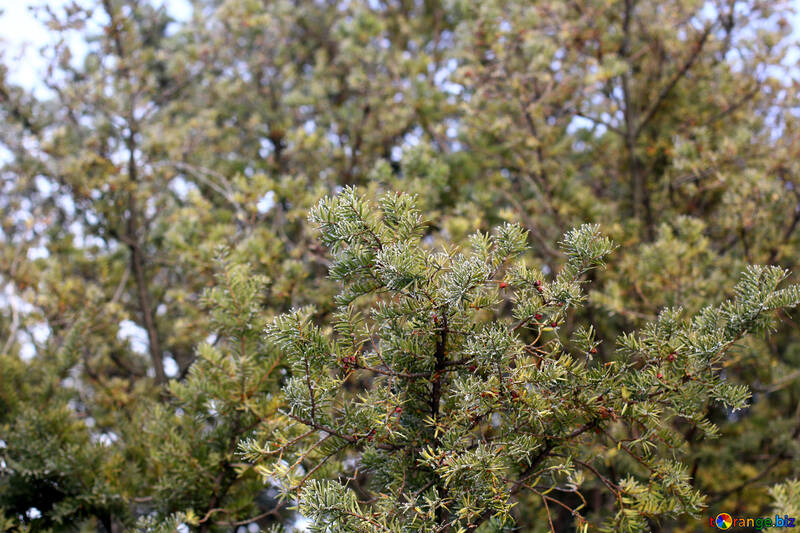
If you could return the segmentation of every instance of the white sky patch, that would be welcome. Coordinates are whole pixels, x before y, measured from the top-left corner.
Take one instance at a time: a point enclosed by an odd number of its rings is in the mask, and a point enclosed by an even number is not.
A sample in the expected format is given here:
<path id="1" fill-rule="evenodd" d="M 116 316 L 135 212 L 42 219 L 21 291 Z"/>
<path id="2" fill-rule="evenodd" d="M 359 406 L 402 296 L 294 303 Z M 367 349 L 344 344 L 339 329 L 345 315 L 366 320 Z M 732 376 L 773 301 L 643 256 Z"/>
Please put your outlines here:
<path id="1" fill-rule="evenodd" d="M 48 339 L 51 333 L 51 329 L 47 324 L 43 322 L 39 322 L 39 323 L 32 325 L 29 329 L 33 338 L 37 343 L 42 344 Z"/>
<path id="2" fill-rule="evenodd" d="M 3 12 L 0 16 L 0 39 L 5 50 L 5 61 L 13 65 L 10 74 L 10 80 L 31 89 L 39 84 L 40 72 L 44 66 L 44 61 L 39 57 L 36 48 L 49 41 L 49 35 L 45 27 L 38 22 L 29 8 L 30 3 L 21 1 L 6 1 L 0 8 Z M 63 1 L 53 0 L 52 5 L 62 5 Z"/>
<path id="3" fill-rule="evenodd" d="M 179 372 L 179 367 L 177 363 L 174 358 L 170 356 L 166 356 L 163 360 L 164 371 L 167 377 L 172 378 L 177 377 Z"/>
<path id="4" fill-rule="evenodd" d="M 256 206 L 257 209 L 260 214 L 264 214 L 270 211 L 274 207 L 275 203 L 275 195 L 274 191 L 268 191 L 258 202 Z"/>
<path id="5" fill-rule="evenodd" d="M 48 95 L 49 91 L 42 82 L 47 62 L 39 53 L 39 48 L 54 42 L 58 37 L 49 31 L 36 16 L 36 7 L 46 5 L 57 11 L 69 4 L 71 0 L 0 0 L 0 50 L 6 64 L 10 66 L 9 78 L 11 82 L 33 91 L 39 98 Z M 191 19 L 192 9 L 191 0 L 163 0 L 155 5 L 165 5 L 170 16 L 178 21 L 185 21 Z M 73 56 L 72 64 L 79 65 L 88 51 L 88 46 L 77 32 L 71 32 L 67 40 Z M 92 27 L 90 31 L 98 28 Z"/>
<path id="6" fill-rule="evenodd" d="M 116 433 L 112 432 L 104 432 L 92 436 L 92 440 L 97 443 L 101 445 L 106 447 L 110 446 L 117 441 L 119 437 Z"/>
<path id="7" fill-rule="evenodd" d="M 119 323 L 118 337 L 120 340 L 129 342 L 132 350 L 143 355 L 147 353 L 148 345 L 147 331 L 143 328 L 131 320 L 124 320 Z"/>
<path id="8" fill-rule="evenodd" d="M 206 403 L 206 409 L 210 416 L 216 416 L 219 414 L 217 410 L 217 402 L 214 400 L 208 400 Z"/>
<path id="9" fill-rule="evenodd" d="M 52 181 L 40 175 L 35 177 L 35 183 L 37 188 L 42 195 L 49 197 L 54 193 L 56 189 L 56 185 Z"/>
<path id="10" fill-rule="evenodd" d="M 198 190 L 196 185 L 194 183 L 187 181 L 182 177 L 179 176 L 174 178 L 169 182 L 168 186 L 173 193 L 182 201 L 187 201 L 190 191 L 194 190 Z"/>
<path id="11" fill-rule="evenodd" d="M 32 261 L 39 259 L 46 258 L 50 255 L 46 247 L 42 246 L 36 246 L 28 249 L 27 254 L 28 259 Z"/>
<path id="12" fill-rule="evenodd" d="M 574 116 L 567 127 L 567 132 L 570 134 L 574 134 L 577 130 L 582 129 L 591 129 L 595 124 L 592 120 L 579 116 Z M 603 126 L 599 124 L 598 129 L 601 129 L 600 134 L 601 134 L 607 129 Z"/>
<path id="13" fill-rule="evenodd" d="M 403 153 L 401 148 L 397 146 L 393 146 L 391 149 L 391 154 L 390 156 L 392 161 L 399 161 L 402 159 L 402 155 Z"/>
<path id="14" fill-rule="evenodd" d="M 42 98 L 52 94 L 42 81 L 48 61 L 40 54 L 40 48 L 56 42 L 57 36 L 48 30 L 36 14 L 36 8 L 46 4 L 52 9 L 58 10 L 68 4 L 68 0 L 57 0 L 39 1 L 27 0 L 17 1 L 2 1 L 0 8 L 3 12 L 0 18 L 0 41 L 5 52 L 5 62 L 10 66 L 9 75 L 10 81 L 34 92 L 35 96 Z M 73 31 L 66 39 L 72 53 L 72 64 L 78 66 L 88 51 L 86 43 Z"/>
<path id="15" fill-rule="evenodd" d="M 32 359 L 33 359 L 36 354 L 36 348 L 34 348 L 32 343 L 28 342 L 23 342 L 19 348 L 19 358 L 26 362 L 26 363 Z"/>
<path id="16" fill-rule="evenodd" d="M 43 343 L 49 337 L 50 329 L 43 323 L 34 324 L 28 331 L 21 329 L 17 331 L 17 342 L 20 344 L 19 353 L 20 358 L 24 361 L 30 361 L 36 354 L 35 342 Z M 5 285 L 0 293 L 0 306 L 10 308 L 12 317 L 16 315 L 16 320 L 21 321 L 24 316 L 32 312 L 34 308 L 31 304 L 19 296 L 13 284 L 9 282 Z"/>
<path id="17" fill-rule="evenodd" d="M 297 515 L 297 517 L 288 527 L 288 531 L 292 532 L 297 531 L 297 532 L 304 531 L 308 531 L 311 524 L 311 521 L 307 518 L 301 515 Z"/>

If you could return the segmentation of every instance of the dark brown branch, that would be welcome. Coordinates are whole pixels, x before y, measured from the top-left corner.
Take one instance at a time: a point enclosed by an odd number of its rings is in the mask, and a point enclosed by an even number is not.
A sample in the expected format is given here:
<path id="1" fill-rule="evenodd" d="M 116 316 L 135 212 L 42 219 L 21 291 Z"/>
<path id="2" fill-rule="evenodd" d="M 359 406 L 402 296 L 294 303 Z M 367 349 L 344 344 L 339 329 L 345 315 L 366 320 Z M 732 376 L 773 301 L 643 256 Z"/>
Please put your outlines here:
<path id="1" fill-rule="evenodd" d="M 148 337 L 148 349 L 154 369 L 156 382 L 162 384 L 166 382 L 166 377 L 163 366 L 163 356 L 157 329 L 154 320 L 153 306 L 149 295 L 146 268 L 146 262 L 139 239 L 138 209 L 136 199 L 136 193 L 138 178 L 135 154 L 137 129 L 134 114 L 134 103 L 132 95 L 129 100 L 126 119 L 128 131 L 125 137 L 125 143 L 128 154 L 127 172 L 131 187 L 128 193 L 128 210 L 124 240 L 129 249 L 131 265 L 136 286 L 139 309 Z M 126 52 L 122 41 L 114 11 L 110 0 L 103 0 L 103 5 L 109 19 L 110 31 L 119 60 L 121 64 L 120 75 L 126 79 L 130 76 L 125 61 Z"/>
<path id="2" fill-rule="evenodd" d="M 656 99 L 645 112 L 644 117 L 635 128 L 633 136 L 636 138 L 642 130 L 654 116 L 663 102 L 677 84 L 686 74 L 697 60 L 711 32 L 713 25 L 708 24 L 693 47 L 690 55 L 681 67 L 659 93 Z"/>
<path id="3" fill-rule="evenodd" d="M 625 143 L 628 160 L 628 167 L 631 195 L 631 206 L 634 217 L 640 218 L 645 188 L 644 179 L 640 172 L 638 159 L 635 153 L 635 143 L 637 132 L 636 122 L 630 85 L 630 73 L 627 69 L 621 76 L 624 105 L 625 136 Z M 622 26 L 623 38 L 619 54 L 624 60 L 629 61 L 630 51 L 631 31 L 630 27 L 635 5 L 634 0 L 625 0 L 625 7 Z"/>

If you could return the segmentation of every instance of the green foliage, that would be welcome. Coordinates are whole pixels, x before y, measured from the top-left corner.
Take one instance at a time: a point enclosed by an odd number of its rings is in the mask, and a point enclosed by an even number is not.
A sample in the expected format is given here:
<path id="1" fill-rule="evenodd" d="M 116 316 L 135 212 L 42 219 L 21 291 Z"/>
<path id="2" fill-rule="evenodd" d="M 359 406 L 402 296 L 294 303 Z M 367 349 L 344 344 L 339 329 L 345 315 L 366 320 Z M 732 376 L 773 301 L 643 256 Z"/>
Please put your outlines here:
<path id="1" fill-rule="evenodd" d="M 587 526 L 574 513 L 605 529 L 696 530 L 694 514 L 736 510 L 758 517 L 791 505 L 774 487 L 799 476 L 800 338 L 796 315 L 782 309 L 796 302 L 800 219 L 800 136 L 795 5 L 790 0 L 657 0 L 362 2 L 191 0 L 189 17 L 174 18 L 172 1 L 82 0 L 35 10 L 49 37 L 39 55 L 46 66 L 32 85 L 18 85 L 20 62 L 9 40 L 0 45 L 0 460 L 0 530 L 167 530 L 228 531 L 251 525 L 291 528 L 300 513 L 330 528 L 417 529 L 447 518 L 466 524 L 478 508 L 489 511 L 480 531 L 563 531 Z M 525 488 L 513 480 L 549 442 L 594 421 L 591 431 L 554 442 Z M 338 427 L 342 436 L 327 435 L 290 417 Z M 310 473 L 302 488 L 281 499 L 277 478 L 288 488 Z M 350 499 L 358 516 L 337 514 L 336 502 Z M 429 398 L 438 382 L 440 415 L 435 421 Z M 434 379 L 438 349 L 452 362 Z M 268 340 L 261 330 L 277 316 Z"/>
<path id="2" fill-rule="evenodd" d="M 274 416 L 278 403 L 275 390 L 281 374 L 277 371 L 282 362 L 261 340 L 261 325 L 265 319 L 261 303 L 265 279 L 252 273 L 246 266 L 233 263 L 223 250 L 217 261 L 217 285 L 204 292 L 203 303 L 209 311 L 213 336 L 198 347 L 196 359 L 184 380 L 170 382 L 169 399 L 166 403 L 144 406 L 137 419 L 141 434 L 127 437 L 146 452 L 143 465 L 152 504 L 148 506 L 160 516 L 169 519 L 173 508 L 186 510 L 180 520 L 188 524 L 229 524 L 260 515 L 252 497 L 259 492 L 260 483 L 252 470 L 236 461 L 235 448 L 240 440 L 249 438 L 259 427 Z"/>
<path id="3" fill-rule="evenodd" d="M 302 309 L 277 317 L 265 333 L 291 366 L 292 376 L 283 389 L 287 409 L 261 437 L 267 443 L 247 442 L 241 450 L 266 480 L 279 479 L 287 497 L 298 497 L 300 511 L 314 520 L 314 531 L 473 531 L 492 517 L 501 523 L 513 523 L 517 492 L 529 492 L 539 497 L 549 516 L 550 504 L 567 507 L 577 528 L 588 524 L 578 505 L 571 509 L 553 490 L 580 495 L 579 480 L 595 476 L 616 499 L 616 512 L 606 516 L 601 529 L 611 531 L 647 531 L 648 520 L 699 514 L 706 504 L 703 494 L 692 486 L 686 466 L 678 460 L 687 441 L 675 429 L 681 419 L 714 436 L 714 429 L 702 409 L 711 401 L 735 410 L 745 408 L 750 391 L 729 382 L 721 371 L 728 351 L 746 334 L 766 332 L 775 308 L 800 305 L 798 286 L 777 289 L 787 273 L 776 267 L 749 267 L 734 290 L 734 298 L 685 318 L 679 309 L 668 309 L 638 331 L 620 336 L 615 357 L 605 364 L 592 361 L 591 352 L 597 345 L 591 324 L 576 332 L 576 344 L 582 353 L 572 353 L 562 339 L 561 328 L 582 304 L 584 275 L 605 262 L 615 245 L 590 224 L 565 233 L 560 245 L 568 260 L 555 276 L 534 275 L 521 258 L 527 242 L 524 230 L 506 224 L 490 235 L 475 234 L 468 249 L 426 247 L 413 199 L 393 192 L 381 196 L 376 209 L 352 188 L 322 200 L 308 217 L 332 252 L 331 276 L 342 284 L 335 327 L 329 331 L 314 324 L 312 309 Z M 601 456 L 614 464 L 617 478 L 601 473 Z M 409 224 L 397 224 L 398 204 L 407 214 Z M 324 479 L 337 470 L 348 475 L 347 481 Z M 513 319 L 498 312 L 509 304 Z"/>
<path id="4" fill-rule="evenodd" d="M 5 528 L 10 530 L 20 516 L 34 529 L 63 528 L 79 520 L 94 519 L 108 523 L 110 513 L 122 509 L 124 502 L 117 492 L 116 472 L 120 465 L 120 456 L 109 449 L 110 435 L 89 429 L 98 422 L 80 411 L 80 397 L 63 385 L 68 378 L 69 365 L 65 367 L 57 363 L 72 354 L 75 335 L 70 335 L 70 342 L 65 343 L 61 357 L 49 357 L 25 363 L 10 355 L 0 356 L 4 377 L 0 392 L 0 471 L 0 506 L 8 522 Z M 75 330 L 78 335 L 82 324 L 76 324 Z M 28 513 L 33 506 L 39 513 Z"/>
<path id="5" fill-rule="evenodd" d="M 800 510 L 800 481 L 793 479 L 780 484 L 775 485 L 769 489 L 770 496 L 773 498 L 773 508 L 774 512 L 791 516 L 796 516 Z"/>

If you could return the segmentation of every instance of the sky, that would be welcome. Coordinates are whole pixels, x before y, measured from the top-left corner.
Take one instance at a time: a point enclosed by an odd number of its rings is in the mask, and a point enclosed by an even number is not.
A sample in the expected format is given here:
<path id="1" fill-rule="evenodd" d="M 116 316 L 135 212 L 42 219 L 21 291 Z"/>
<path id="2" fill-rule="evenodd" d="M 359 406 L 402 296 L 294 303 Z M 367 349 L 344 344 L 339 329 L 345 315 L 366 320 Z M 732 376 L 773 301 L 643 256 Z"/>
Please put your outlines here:
<path id="1" fill-rule="evenodd" d="M 24 0 L 0 0 L 0 47 L 11 65 L 10 76 L 12 82 L 17 83 L 28 88 L 36 88 L 45 64 L 38 56 L 37 48 L 49 42 L 51 38 L 45 26 L 38 21 L 29 7 L 33 5 L 41 5 L 43 2 L 31 2 Z M 54 7 L 68 3 L 64 0 L 50 0 L 49 4 Z"/>
<path id="2" fill-rule="evenodd" d="M 13 65 L 10 74 L 11 81 L 34 90 L 45 91 L 39 82 L 45 65 L 44 61 L 38 56 L 37 49 L 50 42 L 52 38 L 47 29 L 37 18 L 31 8 L 35 6 L 47 5 L 54 9 L 69 4 L 71 0 L 0 0 L 0 53 L 4 53 Z M 165 5 L 172 16 L 179 20 L 188 18 L 191 14 L 191 4 L 189 0 L 159 0 Z M 74 57 L 81 57 L 85 50 L 84 44 L 76 40 L 70 43 Z"/>

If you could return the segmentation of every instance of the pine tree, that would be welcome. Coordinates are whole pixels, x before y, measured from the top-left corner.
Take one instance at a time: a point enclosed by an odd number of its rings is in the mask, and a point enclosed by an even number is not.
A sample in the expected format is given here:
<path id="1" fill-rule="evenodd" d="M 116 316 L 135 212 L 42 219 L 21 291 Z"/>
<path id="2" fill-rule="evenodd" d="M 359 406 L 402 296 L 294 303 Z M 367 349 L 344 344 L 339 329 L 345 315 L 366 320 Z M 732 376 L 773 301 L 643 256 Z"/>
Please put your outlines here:
<path id="1" fill-rule="evenodd" d="M 513 526 L 518 492 L 537 495 L 553 528 L 552 507 L 566 508 L 575 527 L 583 531 L 591 524 L 582 514 L 581 486 L 591 479 L 603 484 L 615 501 L 615 511 L 596 524 L 606 531 L 648 531 L 648 520 L 700 514 L 705 496 L 691 485 L 686 466 L 679 460 L 687 442 L 676 428 L 688 423 L 711 438 L 718 430 L 703 414 L 702 406 L 710 401 L 735 411 L 747 406 L 749 389 L 727 382 L 722 371 L 728 353 L 743 336 L 769 331 L 775 310 L 800 304 L 800 286 L 777 287 L 788 273 L 777 267 L 750 266 L 742 275 L 732 299 L 687 317 L 679 308 L 665 309 L 655 321 L 616 339 L 615 357 L 603 365 L 592 358 L 600 343 L 591 324 L 579 324 L 568 338 L 562 332 L 585 300 L 585 275 L 603 264 L 615 245 L 590 224 L 566 232 L 559 244 L 568 259 L 559 271 L 548 276 L 519 258 L 527 246 L 527 233 L 516 225 L 502 225 L 491 234 L 475 233 L 465 249 L 424 245 L 425 223 L 411 196 L 390 192 L 380 197 L 377 209 L 350 187 L 339 195 L 322 199 L 309 216 L 332 255 L 330 277 L 342 284 L 331 329 L 316 326 L 313 309 L 302 308 L 276 318 L 265 333 L 290 364 L 291 377 L 283 387 L 286 408 L 265 433 L 241 447 L 266 480 L 279 479 L 287 497 L 297 497 L 300 511 L 312 520 L 311 531 L 474 531 L 487 522 L 490 531 Z M 620 455 L 618 472 L 604 475 L 595 459 L 613 451 Z"/>
<path id="2" fill-rule="evenodd" d="M 236 446 L 274 416 L 278 403 L 276 387 L 281 375 L 281 359 L 264 346 L 261 333 L 264 316 L 262 301 L 266 279 L 254 274 L 244 265 L 233 263 L 224 251 L 218 258 L 217 285 L 204 293 L 204 304 L 210 315 L 214 332 L 197 348 L 197 356 L 185 380 L 170 382 L 170 402 L 156 403 L 139 411 L 139 418 L 130 429 L 140 429 L 141 433 L 125 435 L 128 444 L 145 450 L 142 489 L 148 493 L 145 517 L 169 517 L 174 510 L 180 510 L 182 522 L 198 526 L 198 531 L 211 531 L 214 527 L 244 525 L 267 517 L 281 519 L 281 507 L 274 501 L 268 511 L 261 512 L 254 496 L 260 492 L 260 482 L 254 472 L 235 459 Z"/>
<path id="3" fill-rule="evenodd" d="M 792 70 L 792 1 L 734 0 L 260 2 L 242 0 L 193 0 L 189 18 L 174 20 L 161 0 L 82 0 L 39 11 L 53 41 L 41 51 L 48 67 L 34 89 L 14 85 L 11 76 L 16 58 L 0 49 L 0 522 L 8 528 L 173 531 L 178 526 L 227 532 L 243 521 L 292 523 L 289 498 L 275 509 L 276 488 L 229 450 L 241 438 L 264 447 L 278 387 L 296 374 L 276 351 L 249 332 L 243 356 L 233 318 L 242 316 L 226 295 L 247 286 L 252 330 L 294 307 L 313 306 L 311 317 L 331 343 L 346 320 L 336 313 L 336 284 L 326 277 L 329 261 L 304 219 L 323 195 L 357 184 L 368 198 L 385 189 L 414 194 L 424 216 L 423 250 L 473 250 L 469 235 L 520 222 L 530 237 L 530 247 L 497 273 L 504 276 L 518 264 L 539 270 L 543 284 L 559 273 L 570 256 L 554 244 L 574 227 L 597 223 L 620 247 L 604 258 L 608 268 L 588 270 L 583 305 L 572 305 L 537 345 L 555 357 L 557 341 L 580 362 L 576 341 L 599 338 L 589 366 L 618 369 L 623 352 L 615 341 L 645 331 L 672 307 L 684 322 L 737 297 L 737 280 L 750 263 L 780 265 L 796 280 L 799 248 L 797 70 Z M 696 404 L 692 419 L 665 420 L 680 443 L 677 455 L 693 488 L 707 496 L 705 513 L 737 509 L 756 516 L 790 505 L 797 475 L 800 332 L 795 315 L 778 311 L 770 336 L 744 336 L 728 352 L 720 372 L 726 384 L 753 391 L 746 407 L 734 412 L 722 401 Z M 547 492 L 568 507 L 520 487 L 512 514 L 520 531 L 560 531 L 575 525 L 572 509 L 584 504 L 576 493 Z M 577 438 L 577 456 L 617 486 L 629 475 L 644 481 L 651 474 L 621 449 Z M 580 486 L 587 505 L 578 511 L 594 524 L 609 519 L 619 509 L 613 491 L 589 470 Z M 347 448 L 311 476 L 320 481 L 342 478 L 366 440 Z M 348 404 L 375 387 L 369 371 L 348 365 L 354 374 L 341 388 L 336 401 Z M 513 321 L 514 301 L 505 299 L 478 311 L 478 326 Z M 688 514 L 649 519 L 650 528 L 694 531 L 697 522 Z M 373 295 L 359 296 L 350 307 L 376 328 Z M 232 393 L 255 376 L 265 379 L 255 393 L 270 409 Z M 351 297 L 383 280 L 347 280 Z M 535 331 L 518 329 L 519 342 L 529 344 Z M 498 293 L 510 297 L 519 289 L 510 282 Z"/>
<path id="4" fill-rule="evenodd" d="M 512 220 L 520 221 L 532 236 L 532 249 L 552 269 L 562 260 L 551 244 L 570 227 L 586 222 L 600 223 L 612 238 L 626 245 L 609 259 L 610 268 L 593 273 L 589 304 L 582 313 L 604 337 L 612 338 L 652 321 L 664 306 L 682 306 L 689 314 L 730 297 L 739 272 L 752 263 L 776 264 L 797 273 L 798 226 L 797 137 L 797 75 L 791 57 L 798 50 L 792 2 L 718 2 L 623 0 L 615 2 L 459 2 L 462 18 L 458 36 L 458 67 L 450 79 L 463 87 L 461 116 L 453 160 L 459 159 L 458 171 L 473 173 L 472 208 L 453 213 L 447 228 L 455 235 Z M 693 446 L 687 461 L 694 485 L 709 494 L 709 510 L 741 509 L 752 515 L 769 514 L 771 504 L 766 487 L 797 475 L 795 442 L 800 426 L 796 411 L 799 329 L 794 316 L 782 313 L 770 341 L 749 337 L 725 369 L 730 382 L 754 386 L 752 405 L 735 416 L 710 404 L 706 413 L 720 428 L 721 440 L 704 443 L 690 426 L 682 430 Z M 693 520 L 675 520 L 669 524 L 681 531 L 694 531 Z M 604 362 L 611 355 L 601 344 L 597 357 Z M 588 501 L 603 502 L 598 493 Z"/>
<path id="5" fill-rule="evenodd" d="M 49 66 L 35 92 L 13 85 L 3 66 L 0 95 L 3 184 L 0 250 L 2 285 L 13 306 L 0 308 L 4 375 L 17 376 L 4 391 L 2 484 L 35 486 L 30 475 L 41 452 L 76 442 L 94 442 L 73 464 L 53 463 L 52 478 L 90 479 L 38 499 L 30 492 L 0 491 L 0 505 L 14 523 L 57 528 L 73 524 L 105 530 L 131 528 L 141 515 L 148 524 L 179 519 L 219 530 L 274 510 L 270 491 L 231 464 L 227 446 L 253 429 L 235 422 L 245 408 L 224 395 L 225 410 L 191 400 L 192 395 L 218 390 L 229 376 L 206 372 L 208 348 L 196 348 L 210 337 L 224 347 L 230 334 L 201 303 L 206 288 L 229 289 L 217 274 L 216 253 L 221 245 L 229 250 L 226 269 L 260 278 L 256 323 L 295 304 L 316 303 L 324 310 L 333 295 L 319 251 L 312 247 L 304 220 L 307 208 L 341 181 L 364 183 L 376 160 L 389 156 L 421 118 L 437 125 L 443 105 L 418 110 L 407 102 L 436 103 L 442 92 L 432 83 L 418 83 L 398 91 L 390 80 L 415 76 L 434 53 L 407 55 L 423 38 L 434 42 L 450 25 L 434 25 L 438 6 L 401 7 L 385 19 L 365 4 L 343 9 L 328 3 L 289 4 L 207 0 L 195 2 L 189 20 L 173 21 L 163 2 L 99 0 L 39 11 L 54 40 L 42 54 Z M 11 438 L 29 422 L 29 417 L 45 411 L 35 438 Z M 263 525 L 280 515 L 279 510 L 258 521 Z M 209 443 L 202 440 L 211 427 L 216 436 Z M 48 375 L 47 387 L 39 386 L 39 373 Z M 380 36 L 395 45 L 375 47 Z M 71 46 L 81 40 L 87 55 Z M 74 501 L 93 502 L 79 511 Z M 43 516 L 25 514 L 33 507 Z M 12 458 L 31 457 L 31 464 Z"/>

